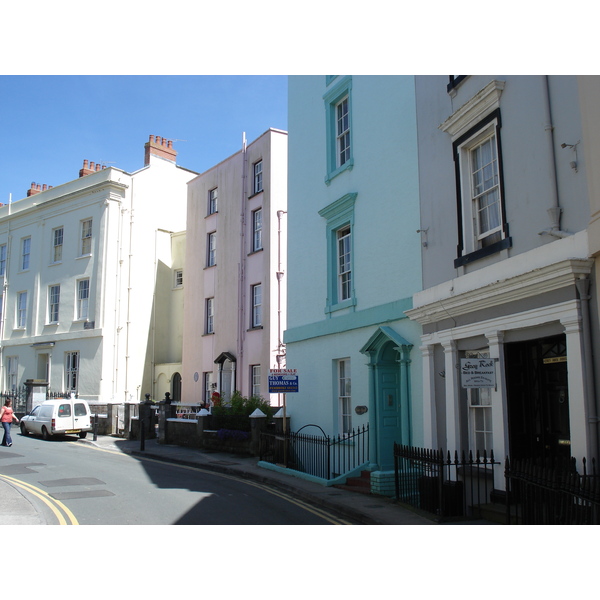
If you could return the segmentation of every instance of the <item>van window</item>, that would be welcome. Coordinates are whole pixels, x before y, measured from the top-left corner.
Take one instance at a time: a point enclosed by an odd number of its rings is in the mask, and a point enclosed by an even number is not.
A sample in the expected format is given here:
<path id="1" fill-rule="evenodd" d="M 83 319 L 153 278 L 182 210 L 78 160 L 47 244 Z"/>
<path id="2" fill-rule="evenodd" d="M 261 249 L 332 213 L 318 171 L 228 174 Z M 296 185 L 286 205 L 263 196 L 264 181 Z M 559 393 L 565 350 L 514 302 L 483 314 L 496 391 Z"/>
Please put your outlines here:
<path id="1" fill-rule="evenodd" d="M 67 417 L 71 416 L 71 405 L 69 404 L 60 404 L 58 410 L 58 417 Z"/>
<path id="2" fill-rule="evenodd" d="M 39 417 L 50 417 L 52 416 L 53 408 L 55 408 L 51 405 L 42 405 L 39 412 Z"/>
<path id="3" fill-rule="evenodd" d="M 75 416 L 86 416 L 87 412 L 85 404 L 81 403 L 76 403 L 74 406 L 74 412 Z"/>

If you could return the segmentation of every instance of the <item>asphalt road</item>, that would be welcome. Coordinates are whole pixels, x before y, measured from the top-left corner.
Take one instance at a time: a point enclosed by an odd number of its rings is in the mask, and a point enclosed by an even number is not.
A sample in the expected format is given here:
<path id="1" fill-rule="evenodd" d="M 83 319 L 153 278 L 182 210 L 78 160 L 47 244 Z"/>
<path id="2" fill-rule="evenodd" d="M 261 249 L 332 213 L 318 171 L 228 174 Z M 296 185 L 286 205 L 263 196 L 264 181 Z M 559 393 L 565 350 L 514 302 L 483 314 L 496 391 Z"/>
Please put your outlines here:
<path id="1" fill-rule="evenodd" d="M 260 483 L 242 480 L 229 475 L 103 450 L 81 442 L 75 437 L 65 437 L 47 441 L 31 436 L 25 437 L 15 433 L 13 447 L 0 449 L 0 475 L 24 491 L 32 503 L 45 517 L 48 523 L 95 525 L 158 525 L 165 524 L 200 525 L 315 525 L 348 523 L 321 509 L 313 507 L 287 494 Z"/>

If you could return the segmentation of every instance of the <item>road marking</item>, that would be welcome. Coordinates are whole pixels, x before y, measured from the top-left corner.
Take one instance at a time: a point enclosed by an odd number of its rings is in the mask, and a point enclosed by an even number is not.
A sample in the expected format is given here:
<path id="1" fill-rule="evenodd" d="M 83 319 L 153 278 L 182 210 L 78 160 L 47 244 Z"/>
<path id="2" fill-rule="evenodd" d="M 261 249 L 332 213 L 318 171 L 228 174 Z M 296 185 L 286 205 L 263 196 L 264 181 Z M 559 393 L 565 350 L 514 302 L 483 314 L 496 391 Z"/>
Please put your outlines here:
<path id="1" fill-rule="evenodd" d="M 336 517 L 321 509 L 313 506 L 305 502 L 294 498 L 267 485 L 257 483 L 238 477 L 199 467 L 174 463 L 169 461 L 146 457 L 136 454 L 134 458 L 164 465 L 173 465 L 180 468 L 196 471 L 229 479 L 244 483 L 260 489 L 285 500 L 335 525 L 351 525 L 352 523 L 341 518 Z M 100 448 L 93 446 L 93 449 L 118 455 L 131 457 L 131 455 L 116 451 Z"/>
<path id="2" fill-rule="evenodd" d="M 53 498 L 44 491 L 37 487 L 6 475 L 0 474 L 0 478 L 1 478 L 16 486 L 21 488 L 38 498 L 48 506 L 57 518 L 59 525 L 77 525 L 79 524 L 76 518 L 70 510 L 61 502 Z"/>

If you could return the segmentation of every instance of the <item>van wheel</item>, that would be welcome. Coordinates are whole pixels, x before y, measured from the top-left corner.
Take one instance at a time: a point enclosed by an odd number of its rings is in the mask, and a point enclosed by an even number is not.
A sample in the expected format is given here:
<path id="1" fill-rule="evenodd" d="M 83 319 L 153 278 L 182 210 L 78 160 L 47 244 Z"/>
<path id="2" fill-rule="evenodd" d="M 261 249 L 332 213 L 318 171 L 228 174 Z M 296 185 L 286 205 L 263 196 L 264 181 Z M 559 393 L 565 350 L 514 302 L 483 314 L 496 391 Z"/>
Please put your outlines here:
<path id="1" fill-rule="evenodd" d="M 82 439 L 86 438 L 87 436 L 87 432 L 80 432 L 79 434 L 79 438 Z"/>
<path id="2" fill-rule="evenodd" d="M 21 435 L 26 436 L 29 434 L 29 433 L 26 428 L 24 423 L 22 421 L 20 424 L 20 429 Z"/>
<path id="3" fill-rule="evenodd" d="M 51 436 L 45 426 L 43 427 L 42 428 L 42 438 L 45 440 L 49 440 Z"/>

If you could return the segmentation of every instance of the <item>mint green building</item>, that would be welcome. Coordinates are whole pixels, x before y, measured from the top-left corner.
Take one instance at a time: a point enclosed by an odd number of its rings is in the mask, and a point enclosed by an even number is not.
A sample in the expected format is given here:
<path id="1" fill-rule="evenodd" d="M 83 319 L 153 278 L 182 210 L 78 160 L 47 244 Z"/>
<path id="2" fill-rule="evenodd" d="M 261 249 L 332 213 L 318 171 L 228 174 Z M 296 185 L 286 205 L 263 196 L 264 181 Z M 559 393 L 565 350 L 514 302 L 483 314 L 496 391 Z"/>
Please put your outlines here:
<path id="1" fill-rule="evenodd" d="M 422 379 L 420 343 L 421 325 L 408 319 L 404 312 L 412 308 L 412 295 L 422 289 L 421 246 L 427 240 L 419 228 L 418 164 L 414 78 L 409 76 L 289 76 L 288 245 L 286 359 L 287 368 L 298 370 L 299 391 L 286 396 L 286 409 L 292 431 L 311 431 L 306 425 L 316 425 L 329 435 L 348 434 L 355 428 L 369 427 L 371 491 L 393 495 L 393 443 L 423 445 Z"/>

